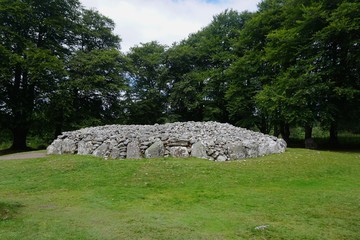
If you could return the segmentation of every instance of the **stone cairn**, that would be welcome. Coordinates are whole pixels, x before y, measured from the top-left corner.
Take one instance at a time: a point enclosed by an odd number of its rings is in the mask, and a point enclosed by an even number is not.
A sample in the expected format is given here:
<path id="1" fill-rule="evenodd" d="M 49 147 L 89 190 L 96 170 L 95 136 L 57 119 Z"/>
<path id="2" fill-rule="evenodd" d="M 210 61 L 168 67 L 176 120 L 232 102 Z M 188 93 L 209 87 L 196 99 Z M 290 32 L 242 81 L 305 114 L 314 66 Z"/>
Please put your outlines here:
<path id="1" fill-rule="evenodd" d="M 185 158 L 190 156 L 218 161 L 224 161 L 258 157 L 270 154 L 283 153 L 286 148 L 286 142 L 273 136 L 271 136 L 226 124 L 214 122 L 179 122 L 160 125 L 111 125 L 96 127 L 86 128 L 75 131 L 62 133 L 47 149 L 47 154 L 69 154 L 92 155 L 102 157 L 106 159 L 138 159 L 142 158 L 179 157 Z"/>

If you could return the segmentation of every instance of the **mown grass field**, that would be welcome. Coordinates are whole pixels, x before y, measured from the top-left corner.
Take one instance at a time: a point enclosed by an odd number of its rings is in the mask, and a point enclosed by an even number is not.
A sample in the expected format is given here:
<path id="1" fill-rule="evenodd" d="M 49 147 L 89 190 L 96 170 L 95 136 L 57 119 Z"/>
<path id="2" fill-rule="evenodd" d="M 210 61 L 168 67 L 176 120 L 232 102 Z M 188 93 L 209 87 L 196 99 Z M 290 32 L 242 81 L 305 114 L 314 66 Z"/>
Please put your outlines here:
<path id="1" fill-rule="evenodd" d="M 107 161 L 99 158 L 84 156 L 52 156 L 40 159 L 0 161 L 0 239 L 196 239 L 360 239 L 360 152 L 339 152 L 313 151 L 301 149 L 288 149 L 286 153 L 241 161 L 218 163 L 200 159 L 176 159 L 130 160 Z M 259 229 L 255 229 L 259 226 L 267 226 Z"/>

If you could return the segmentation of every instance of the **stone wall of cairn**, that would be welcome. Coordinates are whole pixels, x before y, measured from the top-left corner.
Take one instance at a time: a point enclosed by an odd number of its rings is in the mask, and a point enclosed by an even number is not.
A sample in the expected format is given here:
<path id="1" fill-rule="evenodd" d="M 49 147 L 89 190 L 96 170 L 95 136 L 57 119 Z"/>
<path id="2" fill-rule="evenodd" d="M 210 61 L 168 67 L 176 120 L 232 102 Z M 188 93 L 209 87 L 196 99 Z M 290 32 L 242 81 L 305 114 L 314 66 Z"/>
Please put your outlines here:
<path id="1" fill-rule="evenodd" d="M 65 132 L 56 139 L 47 149 L 48 154 L 69 154 L 92 155 L 102 157 L 106 159 L 130 159 L 171 157 L 188 157 L 192 156 L 217 161 L 224 161 L 258 157 L 270 154 L 283 153 L 286 148 L 286 142 L 278 138 L 231 125 L 214 122 L 178 122 L 159 125 L 111 125 L 96 127 L 86 128 L 75 131 Z"/>

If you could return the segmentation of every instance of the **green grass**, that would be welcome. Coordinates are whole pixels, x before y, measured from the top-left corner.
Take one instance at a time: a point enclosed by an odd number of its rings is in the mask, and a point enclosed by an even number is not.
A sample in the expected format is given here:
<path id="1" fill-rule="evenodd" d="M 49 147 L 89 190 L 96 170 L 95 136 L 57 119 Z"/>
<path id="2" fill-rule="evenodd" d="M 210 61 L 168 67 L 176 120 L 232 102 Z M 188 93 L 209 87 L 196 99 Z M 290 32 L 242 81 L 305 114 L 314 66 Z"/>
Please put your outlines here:
<path id="1" fill-rule="evenodd" d="M 93 157 L 77 156 L 53 156 L 42 159 L 7 161 L 0 161 L 0 239 L 209 239 L 360 239 L 360 153 L 314 151 L 299 149 L 288 149 L 287 153 L 242 161 L 218 163 L 200 159 L 177 159 L 131 160 L 108 161 Z M 266 229 L 256 231 L 255 227 L 267 225 Z"/>

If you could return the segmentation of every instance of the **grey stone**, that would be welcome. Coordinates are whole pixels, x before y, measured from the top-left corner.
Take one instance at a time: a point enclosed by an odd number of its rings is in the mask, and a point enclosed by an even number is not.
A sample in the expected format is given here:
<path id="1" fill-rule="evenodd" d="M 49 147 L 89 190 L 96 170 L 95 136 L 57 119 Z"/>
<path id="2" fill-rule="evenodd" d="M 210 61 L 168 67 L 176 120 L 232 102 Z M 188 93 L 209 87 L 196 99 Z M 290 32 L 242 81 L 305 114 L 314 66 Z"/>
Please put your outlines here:
<path id="1" fill-rule="evenodd" d="M 277 153 L 281 153 L 285 152 L 287 145 L 286 141 L 283 139 L 279 139 L 276 141 L 279 147 L 279 152 L 275 152 Z"/>
<path id="2" fill-rule="evenodd" d="M 198 142 L 194 144 L 193 143 L 191 150 L 191 156 L 201 158 L 206 158 L 208 157 L 207 154 L 206 148 L 203 143 L 199 142 Z"/>
<path id="3" fill-rule="evenodd" d="M 165 153 L 165 150 L 164 145 L 161 141 L 157 141 L 151 145 L 145 152 L 145 157 L 148 158 L 156 158 L 163 157 Z"/>
<path id="4" fill-rule="evenodd" d="M 141 153 L 141 151 L 139 147 L 139 142 L 137 141 L 134 141 L 130 142 L 127 146 L 127 158 L 130 159 L 138 159 L 142 158 Z"/>
<path id="5" fill-rule="evenodd" d="M 92 154 L 92 155 L 100 157 L 105 156 L 106 153 L 108 149 L 109 145 L 109 143 L 107 142 L 105 142 L 97 148 Z"/>
<path id="6" fill-rule="evenodd" d="M 74 154 L 77 148 L 76 147 L 76 142 L 70 139 L 64 139 L 62 143 L 62 147 L 61 150 L 62 154 Z"/>
<path id="7" fill-rule="evenodd" d="M 119 149 L 116 147 L 115 147 L 111 149 L 110 150 L 109 158 L 112 159 L 116 159 L 120 158 L 120 153 L 121 153 Z"/>
<path id="8" fill-rule="evenodd" d="M 170 150 L 170 155 L 173 157 L 178 157 L 185 158 L 189 157 L 189 153 L 187 148 L 185 147 L 171 147 Z"/>
<path id="9" fill-rule="evenodd" d="M 216 159 L 216 161 L 223 162 L 227 160 L 227 157 L 223 155 L 219 155 Z"/>
<path id="10" fill-rule="evenodd" d="M 80 141 L 78 144 L 78 154 L 81 155 L 88 155 L 92 153 L 93 149 L 93 144 L 90 142 Z"/>
<path id="11" fill-rule="evenodd" d="M 240 142 L 238 143 L 232 143 L 228 145 L 228 149 L 229 157 L 230 160 L 237 160 L 241 159 L 246 158 L 246 156 L 247 152 L 245 146 L 243 146 Z"/>
<path id="12" fill-rule="evenodd" d="M 80 154 L 91 154 L 107 158 L 124 158 L 127 156 L 133 158 L 141 157 L 143 154 L 147 157 L 160 157 L 173 155 L 176 156 L 186 156 L 190 155 L 196 157 L 205 158 L 218 161 L 240 159 L 246 157 L 254 157 L 276 153 L 280 153 L 285 152 L 286 146 L 286 142 L 275 137 L 233 126 L 229 124 L 223 124 L 215 122 L 179 122 L 160 125 L 110 125 L 80 129 L 76 131 L 62 133 L 47 149 L 49 154 L 75 153 Z M 134 139 L 138 141 L 137 145 L 133 145 Z"/>
<path id="13" fill-rule="evenodd" d="M 243 144 L 246 150 L 246 157 L 253 158 L 257 157 L 259 156 L 259 152 L 258 145 L 257 146 L 256 142 L 252 141 L 243 141 Z"/>
<path id="14" fill-rule="evenodd" d="M 268 226 L 270 225 L 263 225 L 255 227 L 255 230 L 265 230 L 270 227 Z"/>
<path id="15" fill-rule="evenodd" d="M 58 154 L 56 155 L 62 154 L 62 141 L 61 139 L 58 139 L 54 140 L 52 144 L 47 147 L 47 154 Z"/>
<path id="16" fill-rule="evenodd" d="M 218 151 L 213 151 L 213 154 L 212 152 L 211 156 L 216 159 L 220 154 L 220 152 Z"/>
<path id="17" fill-rule="evenodd" d="M 188 140 L 181 139 L 177 140 L 177 139 L 175 140 L 171 140 L 168 142 L 168 146 L 188 146 L 189 142 Z"/>

